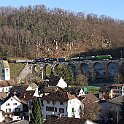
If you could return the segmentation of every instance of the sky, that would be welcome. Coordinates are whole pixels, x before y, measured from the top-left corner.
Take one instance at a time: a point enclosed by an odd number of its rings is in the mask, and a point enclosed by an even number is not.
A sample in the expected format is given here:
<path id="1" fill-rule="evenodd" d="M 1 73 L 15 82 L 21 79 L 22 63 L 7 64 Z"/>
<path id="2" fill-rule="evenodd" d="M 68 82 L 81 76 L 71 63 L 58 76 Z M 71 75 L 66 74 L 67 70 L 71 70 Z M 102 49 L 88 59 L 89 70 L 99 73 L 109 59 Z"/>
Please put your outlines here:
<path id="1" fill-rule="evenodd" d="M 45 5 L 46 7 L 51 9 L 56 8 L 60 8 L 66 10 L 68 10 L 74 12 L 84 12 L 85 14 L 89 14 L 91 13 L 99 15 L 97 16 L 104 15 L 109 16 L 115 19 L 124 20 L 124 0 L 0 0 L 0 7 L 6 6 L 10 6 L 19 8 L 21 6 L 27 6 L 32 5 L 30 6 L 39 5 Z"/>

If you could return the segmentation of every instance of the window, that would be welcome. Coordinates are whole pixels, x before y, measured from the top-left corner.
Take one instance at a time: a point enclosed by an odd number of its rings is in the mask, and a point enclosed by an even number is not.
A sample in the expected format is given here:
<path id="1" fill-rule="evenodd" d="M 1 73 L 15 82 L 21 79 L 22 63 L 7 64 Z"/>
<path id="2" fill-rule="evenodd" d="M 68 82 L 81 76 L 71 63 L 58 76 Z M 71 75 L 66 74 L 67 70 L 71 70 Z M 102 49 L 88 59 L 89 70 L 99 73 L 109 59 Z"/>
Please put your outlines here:
<path id="1" fill-rule="evenodd" d="M 54 111 L 54 107 L 50 107 L 46 106 L 46 111 Z"/>
<path id="2" fill-rule="evenodd" d="M 15 108 L 15 112 L 20 112 L 20 108 Z"/>
<path id="3" fill-rule="evenodd" d="M 13 105 L 17 105 L 17 103 L 13 103 Z"/>
<path id="4" fill-rule="evenodd" d="M 59 108 L 59 112 L 62 113 L 64 113 L 64 109 L 63 108 Z"/>
<path id="5" fill-rule="evenodd" d="M 55 112 L 57 112 L 57 108 L 55 106 Z"/>
<path id="6" fill-rule="evenodd" d="M 50 107 L 46 106 L 46 111 L 48 111 L 57 112 L 57 108 L 55 107 Z"/>
<path id="7" fill-rule="evenodd" d="M 11 109 L 6 109 L 6 112 L 11 112 Z"/>
<path id="8" fill-rule="evenodd" d="M 51 103 L 49 102 L 51 101 L 47 101 L 47 104 Z"/>
<path id="9" fill-rule="evenodd" d="M 6 106 L 10 106 L 10 103 L 6 103 Z"/>
<path id="10" fill-rule="evenodd" d="M 60 102 L 60 105 L 63 105 L 63 102 Z"/>
<path id="11" fill-rule="evenodd" d="M 72 112 L 74 112 L 74 108 L 72 108 Z"/>

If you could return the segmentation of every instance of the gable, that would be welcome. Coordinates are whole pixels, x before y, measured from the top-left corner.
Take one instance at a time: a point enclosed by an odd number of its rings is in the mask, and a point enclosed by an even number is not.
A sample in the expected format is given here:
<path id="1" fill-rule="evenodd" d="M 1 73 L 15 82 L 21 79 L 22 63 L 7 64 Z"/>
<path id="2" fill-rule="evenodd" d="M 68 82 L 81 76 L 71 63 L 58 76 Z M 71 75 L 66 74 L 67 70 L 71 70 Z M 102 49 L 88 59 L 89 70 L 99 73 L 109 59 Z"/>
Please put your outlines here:
<path id="1" fill-rule="evenodd" d="M 7 103 L 11 103 L 9 104 L 13 103 L 17 103 L 21 104 L 21 101 L 15 96 L 11 96 L 13 97 L 10 97 L 3 102 L 1 106 L 7 105 L 5 104 Z"/>
<path id="2" fill-rule="evenodd" d="M 67 83 L 62 79 L 62 76 L 56 86 L 63 88 L 67 87 Z"/>

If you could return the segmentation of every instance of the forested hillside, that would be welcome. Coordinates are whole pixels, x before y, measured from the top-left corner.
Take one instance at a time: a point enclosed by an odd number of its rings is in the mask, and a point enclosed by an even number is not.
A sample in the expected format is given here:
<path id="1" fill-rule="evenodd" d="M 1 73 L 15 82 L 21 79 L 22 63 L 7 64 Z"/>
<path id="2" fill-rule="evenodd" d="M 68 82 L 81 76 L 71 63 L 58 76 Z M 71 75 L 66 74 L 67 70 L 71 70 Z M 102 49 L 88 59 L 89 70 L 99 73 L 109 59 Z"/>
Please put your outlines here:
<path id="1" fill-rule="evenodd" d="M 20 7 L 19 9 L 10 7 L 0 7 L 0 58 L 9 57 L 22 57 L 26 58 L 47 57 L 63 57 L 71 55 L 77 53 L 89 51 L 93 49 L 96 50 L 101 49 L 118 48 L 124 46 L 124 21 L 119 20 L 115 20 L 109 17 L 103 16 L 105 15 L 99 17 L 94 14 L 90 14 L 86 15 L 82 12 L 76 13 L 56 8 L 52 9 L 46 8 L 43 4 L 38 6 L 30 7 Z"/>

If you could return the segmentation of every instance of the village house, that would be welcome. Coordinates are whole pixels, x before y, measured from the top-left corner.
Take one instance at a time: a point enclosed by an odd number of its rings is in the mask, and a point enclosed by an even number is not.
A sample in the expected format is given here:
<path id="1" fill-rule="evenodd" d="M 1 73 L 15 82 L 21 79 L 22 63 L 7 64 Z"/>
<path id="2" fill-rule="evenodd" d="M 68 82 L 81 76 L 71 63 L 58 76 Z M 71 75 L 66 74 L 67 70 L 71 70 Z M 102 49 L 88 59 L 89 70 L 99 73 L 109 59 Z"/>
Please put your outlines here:
<path id="1" fill-rule="evenodd" d="M 123 96 L 124 94 L 124 84 L 113 84 L 110 86 L 111 85 L 107 86 L 104 86 L 99 89 L 99 99 L 104 100 L 108 100 L 106 99 L 113 98 L 119 96 Z"/>
<path id="2" fill-rule="evenodd" d="M 16 84 L 16 81 L 13 79 L 9 79 L 11 80 L 0 80 L 0 93 L 4 92 L 5 93 L 9 93 L 11 88 L 12 88 L 12 86 Z"/>
<path id="3" fill-rule="evenodd" d="M 43 118 L 44 120 L 48 118 L 49 116 L 54 115 L 67 117 L 71 117 L 80 118 L 80 113 L 83 108 L 83 104 L 81 103 L 79 99 L 67 92 L 60 92 L 56 91 L 58 92 L 53 92 L 46 94 L 42 97 L 43 103 Z"/>
<path id="4" fill-rule="evenodd" d="M 77 118 L 79 119 L 75 118 L 63 117 L 51 116 L 53 117 L 50 117 L 46 120 L 45 120 L 44 124 L 98 124 L 89 120 L 87 120 L 83 118 L 84 119 L 81 119 Z"/>
<path id="5" fill-rule="evenodd" d="M 38 86 L 34 83 L 30 83 L 32 84 L 25 83 L 27 84 L 18 85 L 14 85 L 10 90 L 10 92 L 13 94 L 17 94 L 15 95 L 19 97 L 20 96 L 22 92 L 29 91 L 36 91 L 35 96 L 38 96 Z"/>
<path id="6" fill-rule="evenodd" d="M 100 109 L 99 100 L 96 96 L 90 93 L 86 94 L 82 95 L 84 94 L 81 95 L 81 93 L 78 98 L 83 104 L 84 106 L 84 113 L 83 117 L 89 118 L 89 119 L 97 121 L 99 120 L 99 113 Z"/>
<path id="7" fill-rule="evenodd" d="M 31 91 L 23 91 L 18 98 L 16 95 L 9 94 L 6 98 L 1 101 L 0 110 L 4 112 L 6 114 L 4 114 L 6 118 L 10 118 L 10 120 L 18 120 L 23 118 L 25 119 L 29 119 L 30 114 L 29 111 L 30 109 L 31 111 L 31 105 L 34 95 L 35 91 L 33 90 L 29 90 Z"/>
<path id="8" fill-rule="evenodd" d="M 13 117 L 18 115 L 18 116 L 22 115 L 20 114 L 23 113 L 23 104 L 20 100 L 19 98 L 14 95 L 15 96 L 9 96 L 5 98 L 7 99 L 4 99 L 2 104 L 0 106 L 0 110 L 4 111 L 5 115 L 5 117 L 13 118 Z"/>
<path id="9" fill-rule="evenodd" d="M 101 101 L 100 103 L 101 113 L 101 117 L 105 122 L 109 120 L 111 118 L 109 117 L 110 115 L 112 119 L 118 121 L 120 120 L 119 111 L 120 113 L 122 103 L 123 101 L 123 96 L 120 96 L 106 100 Z"/>
<path id="10" fill-rule="evenodd" d="M 57 86 L 52 86 L 46 87 L 48 86 L 39 85 L 38 91 L 39 97 L 41 97 L 46 94 L 59 91 L 59 92 L 63 92 L 65 91 L 61 88 Z"/>
<path id="11" fill-rule="evenodd" d="M 32 103 L 34 97 L 35 91 L 33 90 L 29 90 L 31 91 L 24 91 L 20 94 L 19 99 L 20 99 L 23 104 L 24 102 L 23 107 L 23 115 L 25 119 L 29 119 L 31 115 Z"/>

